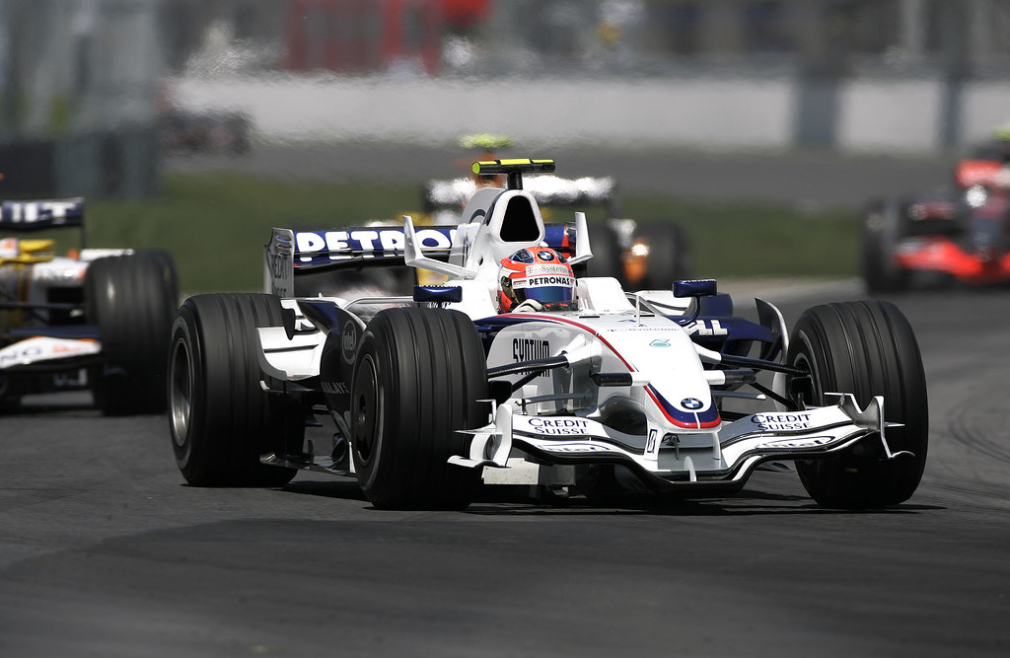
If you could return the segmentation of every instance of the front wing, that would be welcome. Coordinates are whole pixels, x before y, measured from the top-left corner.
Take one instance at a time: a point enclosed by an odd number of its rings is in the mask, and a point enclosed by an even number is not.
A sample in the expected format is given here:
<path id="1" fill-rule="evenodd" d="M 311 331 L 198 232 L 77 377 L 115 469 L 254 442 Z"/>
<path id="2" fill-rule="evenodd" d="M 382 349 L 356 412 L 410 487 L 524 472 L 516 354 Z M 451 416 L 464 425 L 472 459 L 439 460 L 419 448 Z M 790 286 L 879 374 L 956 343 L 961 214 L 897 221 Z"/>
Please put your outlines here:
<path id="1" fill-rule="evenodd" d="M 55 335 L 35 335 L 0 348 L 0 397 L 19 397 L 23 395 L 78 390 L 85 388 L 89 384 L 86 368 L 104 363 L 101 345 L 95 330 L 94 337 L 78 337 L 87 332 L 61 332 L 58 327 L 39 328 L 39 332 L 47 332 Z M 78 333 L 74 338 L 69 336 L 73 333 Z"/>
<path id="2" fill-rule="evenodd" d="M 56 328 L 39 328 L 34 335 L 0 348 L 0 373 L 52 372 L 83 367 L 101 361 L 101 345 L 96 332 L 85 331 L 61 332 Z M 81 327 L 86 330 L 91 327 Z"/>
<path id="3" fill-rule="evenodd" d="M 894 254 L 894 262 L 904 269 L 940 272 L 950 275 L 968 284 L 996 284 L 1010 281 L 1010 253 L 993 252 L 988 254 L 967 251 L 951 240 L 941 236 L 932 236 L 927 238 L 911 238 L 899 244 Z"/>
<path id="4" fill-rule="evenodd" d="M 907 453 L 893 453 L 886 441 L 886 428 L 894 425 L 884 421 L 882 396 L 875 397 L 864 410 L 860 408 L 851 394 L 834 394 L 839 398 L 836 405 L 808 409 L 800 412 L 768 412 L 749 415 L 707 434 L 691 434 L 689 443 L 672 434 L 662 436 L 654 429 L 646 437 L 629 437 L 592 419 L 573 416 L 529 416 L 518 413 L 508 403 L 498 406 L 493 424 L 473 431 L 469 456 L 452 456 L 449 463 L 472 468 L 505 469 L 514 468 L 513 449 L 547 465 L 586 464 L 621 464 L 636 473 L 646 486 L 657 491 L 683 491 L 687 493 L 728 493 L 740 489 L 757 466 L 763 462 L 819 459 L 845 452 L 864 439 L 878 436 L 887 458 L 895 458 Z M 494 481 L 509 482 L 508 478 L 492 475 Z"/>

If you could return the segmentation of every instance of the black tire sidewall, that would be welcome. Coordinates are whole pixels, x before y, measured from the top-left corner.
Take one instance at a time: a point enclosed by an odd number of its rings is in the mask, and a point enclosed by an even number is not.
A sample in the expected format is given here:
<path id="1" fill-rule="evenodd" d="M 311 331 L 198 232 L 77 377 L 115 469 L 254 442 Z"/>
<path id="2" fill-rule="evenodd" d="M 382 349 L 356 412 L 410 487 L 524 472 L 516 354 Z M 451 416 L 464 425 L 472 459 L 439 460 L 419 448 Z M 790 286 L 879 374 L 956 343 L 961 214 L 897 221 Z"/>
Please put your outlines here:
<path id="1" fill-rule="evenodd" d="M 202 357 L 204 349 L 199 340 L 200 332 L 194 330 L 196 321 L 193 316 L 192 306 L 183 305 L 173 327 L 168 369 L 169 373 L 168 387 L 170 435 L 176 460 L 181 471 L 188 482 L 199 482 L 207 478 L 204 472 L 207 464 L 212 463 L 213 459 L 194 459 L 194 455 L 213 449 L 205 445 L 206 433 L 199 430 L 204 427 L 207 405 L 199 402 L 206 399 L 206 381 L 203 375 L 205 368 Z M 190 406 L 185 422 L 186 430 L 184 436 L 180 437 L 175 416 L 177 410 L 172 403 L 176 392 L 172 391 L 177 375 L 176 360 L 183 357 L 188 370 L 186 379 L 189 392 Z"/>
<path id="2" fill-rule="evenodd" d="M 883 395 L 885 420 L 904 425 L 886 432 L 889 447 L 894 452 L 906 450 L 915 455 L 886 461 L 881 444 L 862 444 L 859 452 L 827 459 L 797 463 L 797 470 L 804 487 L 817 502 L 828 507 L 861 508 L 894 505 L 907 500 L 917 487 L 922 475 L 928 446 L 928 407 L 924 373 L 916 340 L 908 321 L 894 305 L 888 302 L 854 302 L 820 306 L 807 310 L 795 325 L 786 362 L 807 367 L 811 370 L 814 398 L 805 402 L 818 406 L 833 402 L 824 398 L 826 392 L 851 392 L 861 407 L 865 407 L 875 395 Z"/>
<path id="3" fill-rule="evenodd" d="M 868 206 L 862 224 L 862 267 L 864 280 L 868 291 L 872 293 L 883 292 L 900 292 L 909 286 L 910 274 L 894 262 L 894 250 L 903 232 L 902 228 L 904 224 L 899 216 L 900 210 L 898 201 L 893 199 L 875 201 Z"/>
<path id="4" fill-rule="evenodd" d="M 213 294 L 191 297 L 183 305 L 174 324 L 168 371 L 169 427 L 178 466 L 187 481 L 199 486 L 280 486 L 291 480 L 296 471 L 260 464 L 260 454 L 274 452 L 289 443 L 301 444 L 304 422 L 299 410 L 279 395 L 271 395 L 262 389 L 258 353 L 260 347 L 256 329 L 263 326 L 280 326 L 281 320 L 279 299 L 271 295 L 255 294 Z M 184 362 L 190 366 L 190 402 L 186 436 L 178 436 L 177 408 L 179 391 L 173 389 L 179 378 L 176 359 L 184 352 L 188 355 Z"/>
<path id="5" fill-rule="evenodd" d="M 457 431 L 479 427 L 487 423 L 487 384 L 485 355 L 470 318 L 455 311 L 415 308 L 383 310 L 368 324 L 360 342 L 352 380 L 351 410 L 352 454 L 359 483 L 369 500 L 378 508 L 460 508 L 469 503 L 480 480 L 480 470 L 449 465 L 448 456 L 467 453 L 470 437 Z M 370 413 L 359 415 L 364 398 Z M 366 440 L 371 442 L 368 450 L 361 449 Z M 374 430 L 374 434 L 365 438 L 362 433 Z M 371 374 L 374 370 L 374 389 L 371 385 Z"/>
<path id="6" fill-rule="evenodd" d="M 594 224 L 590 230 L 590 245 L 594 257 L 585 263 L 585 272 L 587 276 L 596 277 L 611 277 L 616 278 L 624 284 L 622 252 L 621 242 L 616 232 L 609 224 Z"/>
<path id="7" fill-rule="evenodd" d="M 89 265 L 85 275 L 85 317 L 99 329 L 105 366 L 90 369 L 91 386 L 98 406 L 105 414 L 163 413 L 167 402 L 164 395 L 168 346 L 178 299 L 178 285 L 171 256 L 164 252 L 140 252 L 132 255 L 98 259 Z"/>
<path id="8" fill-rule="evenodd" d="M 396 403 L 384 395 L 382 380 L 391 381 L 392 375 L 387 372 L 390 355 L 378 353 L 382 346 L 374 331 L 366 329 L 360 346 L 352 380 L 351 397 L 352 456 L 359 485 L 366 492 L 384 488 L 383 473 L 380 463 L 384 452 L 391 450 L 385 429 L 388 408 Z M 366 423 L 359 420 L 362 414 L 367 417 Z"/>

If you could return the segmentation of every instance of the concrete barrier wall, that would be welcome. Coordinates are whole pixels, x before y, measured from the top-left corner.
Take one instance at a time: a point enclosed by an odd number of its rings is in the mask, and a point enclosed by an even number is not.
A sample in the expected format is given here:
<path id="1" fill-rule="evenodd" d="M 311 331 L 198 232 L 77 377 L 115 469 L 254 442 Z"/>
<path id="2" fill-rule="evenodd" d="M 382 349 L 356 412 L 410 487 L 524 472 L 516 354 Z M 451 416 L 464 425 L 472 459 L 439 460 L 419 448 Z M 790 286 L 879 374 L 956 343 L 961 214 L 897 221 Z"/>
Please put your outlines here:
<path id="1" fill-rule="evenodd" d="M 1010 81 L 978 83 L 968 86 L 964 94 L 964 102 L 962 108 L 962 114 L 965 140 L 972 143 L 986 139 L 991 134 L 993 126 L 1010 123 Z"/>
<path id="2" fill-rule="evenodd" d="M 940 148 L 941 95 L 943 88 L 938 80 L 921 80 L 880 82 L 856 81 L 845 84 L 842 88 L 839 100 L 838 148 L 843 151 L 874 152 L 891 152 L 930 151 Z"/>
<path id="3" fill-rule="evenodd" d="M 795 147 L 798 93 L 795 78 L 736 80 L 682 78 L 618 81 L 522 80 L 470 82 L 425 79 L 294 77 L 263 80 L 178 79 L 174 85 L 176 100 L 182 107 L 196 109 L 241 109 L 251 116 L 259 138 L 283 141 L 393 140 L 414 143 L 445 143 L 469 132 L 501 132 L 523 142 L 648 145 L 718 149 L 787 149 Z M 921 79 L 906 81 L 855 81 L 840 83 L 833 129 L 837 148 L 844 152 L 931 152 L 940 148 L 944 85 L 939 80 Z M 962 136 L 970 142 L 987 136 L 995 124 L 1010 121 L 1010 84 L 967 84 L 961 95 Z"/>

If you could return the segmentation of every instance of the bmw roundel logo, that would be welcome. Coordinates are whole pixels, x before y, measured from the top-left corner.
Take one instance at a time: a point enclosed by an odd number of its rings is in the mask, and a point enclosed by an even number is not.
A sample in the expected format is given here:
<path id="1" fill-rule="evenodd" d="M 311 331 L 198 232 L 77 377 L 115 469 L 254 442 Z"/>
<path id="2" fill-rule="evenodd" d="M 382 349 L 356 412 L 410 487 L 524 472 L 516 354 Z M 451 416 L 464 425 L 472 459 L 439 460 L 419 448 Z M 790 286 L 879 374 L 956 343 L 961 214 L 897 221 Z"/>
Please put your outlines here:
<path id="1" fill-rule="evenodd" d="M 682 400 L 681 405 L 685 408 L 691 410 L 696 410 L 702 408 L 703 402 L 696 398 L 690 397 Z"/>
<path id="2" fill-rule="evenodd" d="M 353 364 L 355 360 L 358 340 L 357 333 L 357 327 L 351 322 L 346 322 L 341 332 L 341 354 L 344 360 L 348 364 Z"/>
<path id="3" fill-rule="evenodd" d="M 553 261 L 554 257 L 553 253 L 548 251 L 542 251 L 537 254 L 539 258 L 544 261 Z"/>

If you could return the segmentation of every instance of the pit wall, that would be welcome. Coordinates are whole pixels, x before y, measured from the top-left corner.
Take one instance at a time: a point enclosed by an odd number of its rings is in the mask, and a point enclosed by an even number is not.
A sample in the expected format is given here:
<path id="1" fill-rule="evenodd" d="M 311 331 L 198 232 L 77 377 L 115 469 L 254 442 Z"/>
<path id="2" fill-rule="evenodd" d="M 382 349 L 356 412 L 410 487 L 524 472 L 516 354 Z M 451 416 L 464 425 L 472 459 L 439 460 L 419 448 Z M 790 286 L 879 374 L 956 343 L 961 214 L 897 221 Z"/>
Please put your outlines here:
<path id="1" fill-rule="evenodd" d="M 470 81 L 385 77 L 366 79 L 323 76 L 263 79 L 176 79 L 170 83 L 176 104 L 194 110 L 242 110 L 251 117 L 258 139 L 279 142 L 375 140 L 430 144 L 451 142 L 463 134 L 478 132 L 503 133 L 522 143 L 596 144 L 696 148 L 719 150 L 750 149 L 786 150 L 798 147 L 821 147 L 841 152 L 926 154 L 964 146 L 987 138 L 995 125 L 1010 122 L 1010 81 L 979 81 L 952 87 L 940 79 L 871 79 L 818 83 L 814 94 L 796 78 L 754 79 L 667 78 L 638 81 L 542 79 L 538 80 Z"/>

